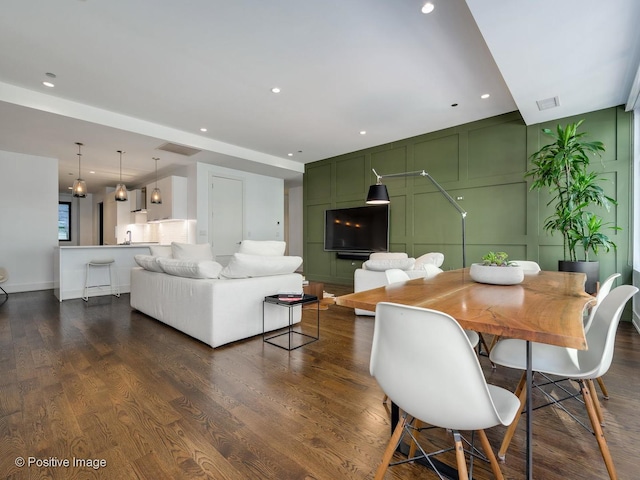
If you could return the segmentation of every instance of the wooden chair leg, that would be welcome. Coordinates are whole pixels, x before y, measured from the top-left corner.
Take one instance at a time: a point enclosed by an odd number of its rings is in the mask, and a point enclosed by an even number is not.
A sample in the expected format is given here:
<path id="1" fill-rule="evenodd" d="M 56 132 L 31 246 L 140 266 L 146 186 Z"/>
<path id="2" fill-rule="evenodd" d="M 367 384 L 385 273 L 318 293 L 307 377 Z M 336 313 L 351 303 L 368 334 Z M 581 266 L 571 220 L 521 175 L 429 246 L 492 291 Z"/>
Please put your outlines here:
<path id="1" fill-rule="evenodd" d="M 526 384 L 526 372 L 521 379 L 516 390 L 516 394 L 520 401 L 520 406 L 519 413 L 517 414 L 505 433 L 500 449 L 498 453 L 498 457 L 501 461 L 505 460 L 506 453 L 513 436 L 514 435 L 526 401 L 526 394 L 528 386 Z"/>
<path id="2" fill-rule="evenodd" d="M 584 381 L 580 381 L 581 390 L 585 405 L 594 433 L 611 480 L 616 480 L 618 479 L 617 475 L 609 449 L 596 413 L 593 399 L 591 394 L 589 388 Z"/>
<path id="3" fill-rule="evenodd" d="M 406 422 L 406 416 L 401 416 L 393 433 L 390 439 L 386 449 L 383 455 L 382 461 L 375 474 L 375 480 L 383 480 L 384 477 L 403 432 Z"/>
<path id="4" fill-rule="evenodd" d="M 463 443 L 459 432 L 453 432 L 455 444 L 455 449 L 457 464 L 458 474 L 459 480 L 468 480 L 468 473 Z"/>
<path id="5" fill-rule="evenodd" d="M 599 400 L 596 393 L 595 386 L 593 380 L 589 379 L 590 380 L 586 380 L 587 386 L 591 395 L 593 402 L 595 411 L 599 422 L 601 426 L 604 426 L 604 419 L 603 414 Z"/>
<path id="6" fill-rule="evenodd" d="M 478 430 L 478 432 L 485 455 L 488 459 L 490 463 L 494 476 L 498 480 L 504 480 L 504 478 L 494 453 L 484 430 Z"/>
<path id="7" fill-rule="evenodd" d="M 411 438 L 410 445 L 410 446 L 408 454 L 408 458 L 411 458 L 415 456 L 417 447 L 417 444 Z M 416 430 L 420 429 L 424 425 L 422 421 L 415 419 L 414 422 L 414 427 Z"/>
<path id="8" fill-rule="evenodd" d="M 597 380 L 599 386 L 602 392 L 603 396 L 603 398 L 607 400 L 609 399 L 609 395 L 606 387 L 602 378 L 603 377 L 598 377 Z"/>

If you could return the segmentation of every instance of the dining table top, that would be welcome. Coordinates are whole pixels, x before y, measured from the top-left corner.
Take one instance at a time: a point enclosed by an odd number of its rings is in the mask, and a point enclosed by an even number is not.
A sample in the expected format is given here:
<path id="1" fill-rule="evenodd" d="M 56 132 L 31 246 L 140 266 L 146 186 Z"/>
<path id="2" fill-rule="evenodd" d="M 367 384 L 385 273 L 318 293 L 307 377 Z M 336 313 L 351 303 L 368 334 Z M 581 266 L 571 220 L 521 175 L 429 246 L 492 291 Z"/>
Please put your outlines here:
<path id="1" fill-rule="evenodd" d="M 374 311 L 378 302 L 389 302 L 427 308 L 444 312 L 456 319 L 463 328 L 479 332 L 585 350 L 587 346 L 583 324 L 583 315 L 586 304 L 595 303 L 595 298 L 584 291 L 584 284 L 586 276 L 582 273 L 543 271 L 525 275 L 522 283 L 514 285 L 494 285 L 478 283 L 471 279 L 468 268 L 443 272 L 431 278 L 419 278 L 342 296 L 335 299 L 337 305 Z"/>

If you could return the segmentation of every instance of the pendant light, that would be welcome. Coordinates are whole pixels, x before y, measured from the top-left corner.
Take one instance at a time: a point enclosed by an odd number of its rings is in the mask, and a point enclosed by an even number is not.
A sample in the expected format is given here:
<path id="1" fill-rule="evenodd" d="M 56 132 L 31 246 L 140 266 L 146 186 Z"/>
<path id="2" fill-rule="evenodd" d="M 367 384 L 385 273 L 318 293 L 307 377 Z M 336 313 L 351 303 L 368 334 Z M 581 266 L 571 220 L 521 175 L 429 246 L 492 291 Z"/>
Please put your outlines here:
<path id="1" fill-rule="evenodd" d="M 120 154 L 120 183 L 117 184 L 115 191 L 115 201 L 127 201 L 128 198 L 126 186 L 122 183 L 122 154 L 126 152 L 119 150 L 116 152 Z"/>
<path id="2" fill-rule="evenodd" d="M 155 187 L 152 192 L 150 198 L 150 203 L 153 204 L 162 204 L 161 192 L 157 185 L 158 176 L 157 171 L 157 165 L 159 158 L 155 157 L 152 158 L 155 162 L 155 172 L 156 174 Z"/>
<path id="3" fill-rule="evenodd" d="M 84 198 L 86 197 L 87 193 L 86 185 L 85 181 L 81 177 L 81 148 L 83 144 L 79 142 L 76 142 L 76 145 L 78 145 L 78 161 L 79 165 L 78 170 L 79 170 L 78 177 L 74 182 L 72 187 L 72 191 L 73 197 Z"/>

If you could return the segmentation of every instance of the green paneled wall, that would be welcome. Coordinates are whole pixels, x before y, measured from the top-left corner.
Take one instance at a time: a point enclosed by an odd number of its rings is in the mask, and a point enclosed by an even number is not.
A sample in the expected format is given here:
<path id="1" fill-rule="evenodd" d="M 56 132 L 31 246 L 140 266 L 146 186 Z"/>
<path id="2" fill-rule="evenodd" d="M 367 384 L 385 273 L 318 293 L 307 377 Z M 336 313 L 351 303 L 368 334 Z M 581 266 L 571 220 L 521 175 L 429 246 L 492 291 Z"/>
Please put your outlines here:
<path id="1" fill-rule="evenodd" d="M 304 177 L 304 274 L 311 280 L 352 285 L 354 270 L 360 266 L 360 261 L 337 259 L 336 253 L 323 251 L 324 211 L 328 209 L 363 205 L 369 185 L 376 182 L 372 167 L 381 175 L 422 170 L 429 172 L 468 213 L 466 221 L 467 245 L 467 264 L 477 261 L 489 250 L 505 250 L 511 258 L 537 260 L 544 269 L 557 270 L 557 259 L 562 258 L 562 244 L 560 235 L 548 236 L 541 228 L 550 211 L 548 194 L 528 191 L 530 183 L 523 176 L 528 167 L 527 158 L 547 141 L 540 129 L 585 119 L 582 130 L 589 132 L 589 139 L 603 141 L 607 148 L 601 160 L 595 158 L 591 163 L 595 170 L 605 173 L 606 182 L 601 183 L 607 193 L 618 200 L 619 205 L 610 212 L 600 212 L 606 221 L 613 222 L 624 230 L 611 233 L 619 250 L 599 255 L 602 279 L 615 271 L 622 272 L 626 281 L 630 279 L 630 220 L 631 114 L 617 107 L 538 125 L 526 126 L 516 112 L 307 164 Z M 415 257 L 430 251 L 439 251 L 445 254 L 444 269 L 461 268 L 462 262 L 460 215 L 425 177 L 402 177 L 385 180 L 391 198 L 390 215 L 390 251 L 405 251 Z"/>

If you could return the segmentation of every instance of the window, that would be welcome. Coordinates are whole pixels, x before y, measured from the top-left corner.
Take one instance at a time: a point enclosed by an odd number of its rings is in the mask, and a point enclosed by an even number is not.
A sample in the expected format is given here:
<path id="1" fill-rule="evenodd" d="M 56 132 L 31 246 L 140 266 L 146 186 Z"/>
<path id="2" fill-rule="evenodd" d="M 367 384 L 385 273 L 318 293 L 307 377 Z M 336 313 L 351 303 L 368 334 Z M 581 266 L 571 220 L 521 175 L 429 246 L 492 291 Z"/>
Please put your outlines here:
<path id="1" fill-rule="evenodd" d="M 58 241 L 71 241 L 71 202 L 59 202 L 58 213 Z"/>

